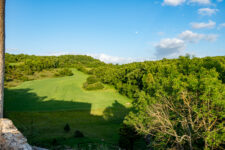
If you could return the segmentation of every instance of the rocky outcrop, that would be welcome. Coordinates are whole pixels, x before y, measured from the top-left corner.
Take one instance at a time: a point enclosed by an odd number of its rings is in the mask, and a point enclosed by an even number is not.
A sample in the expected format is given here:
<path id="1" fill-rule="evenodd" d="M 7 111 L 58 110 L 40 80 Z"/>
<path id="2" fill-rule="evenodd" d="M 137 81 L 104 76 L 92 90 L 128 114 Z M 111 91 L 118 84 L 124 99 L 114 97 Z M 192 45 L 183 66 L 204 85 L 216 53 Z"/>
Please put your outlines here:
<path id="1" fill-rule="evenodd" d="M 13 124 L 11 120 L 2 118 L 1 120 L 0 118 L 0 150 L 32 150 L 32 148 L 27 142 L 27 140 L 21 133 Z"/>

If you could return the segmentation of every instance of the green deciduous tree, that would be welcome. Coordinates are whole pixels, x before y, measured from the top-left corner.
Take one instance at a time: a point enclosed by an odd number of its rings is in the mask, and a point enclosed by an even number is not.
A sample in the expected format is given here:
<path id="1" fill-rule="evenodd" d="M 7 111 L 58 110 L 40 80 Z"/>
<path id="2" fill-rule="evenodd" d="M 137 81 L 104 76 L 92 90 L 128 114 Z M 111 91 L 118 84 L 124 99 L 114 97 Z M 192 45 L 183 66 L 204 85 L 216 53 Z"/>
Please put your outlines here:
<path id="1" fill-rule="evenodd" d="M 225 115 L 225 87 L 221 80 L 218 79 L 219 75 L 214 69 L 208 70 L 204 68 L 200 68 L 198 73 L 189 75 L 185 73 L 174 78 L 169 78 L 166 82 L 169 86 L 162 83 L 160 88 L 158 88 L 158 93 L 161 93 L 161 95 L 149 98 L 149 104 L 147 98 L 142 96 L 138 98 L 140 100 L 133 102 L 139 107 L 136 107 L 136 112 L 130 113 L 125 122 L 128 124 L 132 124 L 140 134 L 148 135 L 152 135 L 155 140 L 151 141 L 154 146 L 169 147 L 175 147 L 178 149 L 195 149 L 202 146 L 205 149 L 213 149 L 220 148 L 221 144 L 223 144 L 225 137 L 224 117 Z M 172 92 L 166 90 L 168 88 L 172 89 Z"/>

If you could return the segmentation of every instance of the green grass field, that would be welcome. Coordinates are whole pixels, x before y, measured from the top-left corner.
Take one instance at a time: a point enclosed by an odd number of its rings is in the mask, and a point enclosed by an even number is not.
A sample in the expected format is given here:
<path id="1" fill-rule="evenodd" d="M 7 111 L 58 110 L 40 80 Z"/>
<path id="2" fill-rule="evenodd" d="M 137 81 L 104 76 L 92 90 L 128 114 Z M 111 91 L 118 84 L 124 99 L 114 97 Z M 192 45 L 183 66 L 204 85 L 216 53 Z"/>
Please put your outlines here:
<path id="1" fill-rule="evenodd" d="M 5 110 L 6 117 L 12 119 L 15 124 L 23 133 L 28 139 L 32 143 L 40 145 L 45 145 L 45 142 L 50 141 L 55 138 L 64 138 L 66 139 L 72 137 L 75 130 L 79 130 L 84 133 L 85 137 L 91 141 L 103 141 L 107 143 L 117 144 L 118 138 L 118 131 L 124 117 L 127 113 L 131 104 L 131 100 L 126 97 L 121 95 L 114 89 L 107 85 L 103 85 L 106 87 L 102 90 L 92 91 L 87 91 L 82 88 L 83 83 L 85 82 L 88 75 L 73 69 L 74 75 L 69 77 L 54 78 L 24 82 L 17 87 L 5 89 Z M 63 129 L 67 122 L 70 126 L 71 130 L 68 134 Z M 74 139 L 69 144 L 81 141 L 81 139 Z"/>

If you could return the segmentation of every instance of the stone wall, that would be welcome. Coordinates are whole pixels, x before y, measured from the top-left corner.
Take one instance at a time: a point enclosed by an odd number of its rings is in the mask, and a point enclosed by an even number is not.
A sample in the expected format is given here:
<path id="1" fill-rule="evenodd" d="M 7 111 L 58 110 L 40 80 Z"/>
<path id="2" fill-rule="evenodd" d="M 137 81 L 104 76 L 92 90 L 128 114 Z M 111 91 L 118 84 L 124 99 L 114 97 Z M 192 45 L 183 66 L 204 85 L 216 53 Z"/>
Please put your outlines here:
<path id="1" fill-rule="evenodd" d="M 32 150 L 32 148 L 27 142 L 27 140 L 21 133 L 13 124 L 11 120 L 2 118 L 4 119 L 0 119 L 0 150 Z"/>

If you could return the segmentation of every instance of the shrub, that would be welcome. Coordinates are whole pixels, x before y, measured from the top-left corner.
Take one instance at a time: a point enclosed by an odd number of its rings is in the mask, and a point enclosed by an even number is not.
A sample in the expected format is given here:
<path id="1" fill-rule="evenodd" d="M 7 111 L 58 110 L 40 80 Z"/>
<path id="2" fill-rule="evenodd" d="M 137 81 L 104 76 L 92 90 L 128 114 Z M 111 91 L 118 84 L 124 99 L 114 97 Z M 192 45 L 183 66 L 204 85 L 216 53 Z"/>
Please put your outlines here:
<path id="1" fill-rule="evenodd" d="M 92 70 L 88 70 L 87 73 L 88 74 L 93 75 L 94 73 L 94 69 L 90 69 Z"/>
<path id="2" fill-rule="evenodd" d="M 74 132 L 74 137 L 77 138 L 79 138 L 84 137 L 83 133 L 81 131 L 77 130 Z"/>
<path id="3" fill-rule="evenodd" d="M 23 76 L 19 78 L 21 79 L 19 80 L 25 81 L 29 81 L 29 78 L 24 76 Z"/>
<path id="4" fill-rule="evenodd" d="M 97 90 L 105 88 L 104 87 L 104 85 L 100 82 L 95 83 L 91 84 L 88 84 L 86 81 L 83 85 L 83 88 L 87 90 Z"/>
<path id="5" fill-rule="evenodd" d="M 48 75 L 43 74 L 39 75 L 42 77 L 46 77 Z"/>
<path id="6" fill-rule="evenodd" d="M 80 65 L 78 67 L 77 65 L 77 70 L 82 72 L 87 73 L 88 71 L 87 70 L 84 66 Z"/>
<path id="7" fill-rule="evenodd" d="M 70 127 L 68 123 L 64 126 L 64 131 L 67 132 L 71 131 L 70 130 Z"/>
<path id="8" fill-rule="evenodd" d="M 93 75 L 94 76 L 90 76 L 86 79 L 88 80 L 83 84 L 83 88 L 87 90 L 94 90 L 103 89 L 104 87 L 104 86 L 97 77 Z"/>
<path id="9" fill-rule="evenodd" d="M 131 150 L 129 149 L 134 149 L 134 143 L 142 137 L 139 135 L 138 134 L 133 127 L 128 126 L 124 124 L 122 124 L 121 128 L 120 126 L 119 135 L 120 135 L 119 139 L 119 143 L 118 143 L 121 148 Z"/>
<path id="10" fill-rule="evenodd" d="M 96 76 L 91 76 L 87 78 L 87 83 L 90 84 L 96 83 L 100 81 L 99 80 Z"/>
<path id="11" fill-rule="evenodd" d="M 73 74 L 71 70 L 67 68 L 66 68 L 59 70 L 56 74 L 55 72 L 55 76 L 61 76 L 59 77 L 66 76 L 72 76 Z"/>
<path id="12" fill-rule="evenodd" d="M 54 138 L 52 141 L 52 145 L 58 145 L 58 140 Z"/>

